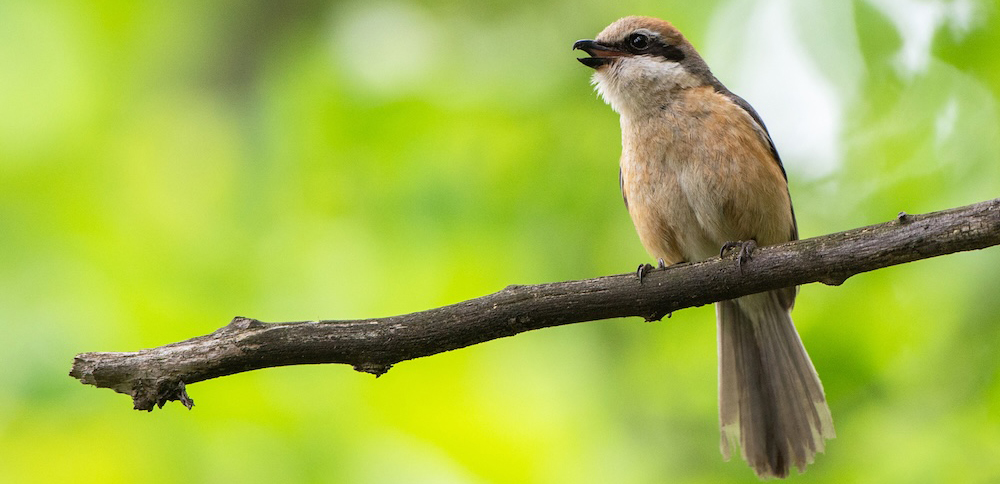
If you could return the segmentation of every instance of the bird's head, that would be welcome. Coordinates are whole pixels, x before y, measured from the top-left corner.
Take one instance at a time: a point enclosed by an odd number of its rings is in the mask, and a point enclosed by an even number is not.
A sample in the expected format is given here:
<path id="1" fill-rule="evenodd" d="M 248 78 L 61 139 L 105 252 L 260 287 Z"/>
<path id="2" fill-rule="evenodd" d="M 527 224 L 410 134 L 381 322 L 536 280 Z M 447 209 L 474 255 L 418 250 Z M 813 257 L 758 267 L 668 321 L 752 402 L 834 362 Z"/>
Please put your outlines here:
<path id="1" fill-rule="evenodd" d="M 585 52 L 590 56 L 578 59 L 583 64 L 595 70 L 593 81 L 602 97 L 620 114 L 637 114 L 648 109 L 655 109 L 679 90 L 713 83 L 714 78 L 705 63 L 692 46 L 675 27 L 663 20 L 647 17 L 625 17 L 613 23 L 598 34 L 594 40 L 579 40 L 572 47 Z"/>

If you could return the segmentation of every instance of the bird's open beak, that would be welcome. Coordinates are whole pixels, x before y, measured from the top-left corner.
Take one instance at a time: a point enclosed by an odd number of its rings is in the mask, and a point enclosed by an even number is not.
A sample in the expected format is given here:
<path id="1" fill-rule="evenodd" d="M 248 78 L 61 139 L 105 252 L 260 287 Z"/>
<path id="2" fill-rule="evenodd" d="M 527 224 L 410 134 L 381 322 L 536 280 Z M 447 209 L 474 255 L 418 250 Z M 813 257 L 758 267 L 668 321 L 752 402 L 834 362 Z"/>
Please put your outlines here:
<path id="1" fill-rule="evenodd" d="M 603 44 L 590 40 L 579 40 L 573 44 L 573 50 L 582 50 L 591 56 L 578 59 L 581 63 L 591 68 L 596 69 L 608 64 L 616 57 L 625 55 L 625 53 Z"/>

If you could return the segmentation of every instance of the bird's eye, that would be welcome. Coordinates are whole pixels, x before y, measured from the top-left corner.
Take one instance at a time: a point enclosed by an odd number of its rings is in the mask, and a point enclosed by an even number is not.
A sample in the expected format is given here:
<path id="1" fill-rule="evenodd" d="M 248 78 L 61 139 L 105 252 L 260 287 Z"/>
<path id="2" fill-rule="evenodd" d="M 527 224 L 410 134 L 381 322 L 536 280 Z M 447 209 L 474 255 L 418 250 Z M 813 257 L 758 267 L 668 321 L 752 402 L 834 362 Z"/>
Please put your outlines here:
<path id="1" fill-rule="evenodd" d="M 627 38 L 628 45 L 634 49 L 639 50 L 643 50 L 649 47 L 649 36 L 639 33 L 633 33 Z"/>

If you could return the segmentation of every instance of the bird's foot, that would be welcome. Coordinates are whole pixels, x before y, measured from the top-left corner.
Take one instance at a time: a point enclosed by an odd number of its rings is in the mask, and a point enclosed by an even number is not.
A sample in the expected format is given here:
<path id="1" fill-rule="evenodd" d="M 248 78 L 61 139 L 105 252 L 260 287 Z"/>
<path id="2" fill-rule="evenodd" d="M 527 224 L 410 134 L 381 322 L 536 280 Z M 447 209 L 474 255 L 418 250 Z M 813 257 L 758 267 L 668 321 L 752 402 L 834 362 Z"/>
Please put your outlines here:
<path id="1" fill-rule="evenodd" d="M 729 251 L 738 247 L 739 249 L 737 259 L 740 272 L 743 275 L 743 267 L 752 257 L 753 252 L 757 247 L 756 240 L 750 239 L 743 241 L 727 241 L 722 247 L 720 251 L 720 257 L 724 257 Z"/>

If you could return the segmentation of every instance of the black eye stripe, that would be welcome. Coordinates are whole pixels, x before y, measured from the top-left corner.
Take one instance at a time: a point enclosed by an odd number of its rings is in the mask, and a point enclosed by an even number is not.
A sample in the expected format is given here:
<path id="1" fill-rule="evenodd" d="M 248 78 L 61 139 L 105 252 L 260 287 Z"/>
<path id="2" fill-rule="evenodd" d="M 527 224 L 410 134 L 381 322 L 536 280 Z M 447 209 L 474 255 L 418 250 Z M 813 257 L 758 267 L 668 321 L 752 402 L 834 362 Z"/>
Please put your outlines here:
<path id="1" fill-rule="evenodd" d="M 675 62 L 680 62 L 685 59 L 686 55 L 679 47 L 665 43 L 658 36 L 652 36 L 639 32 L 634 32 L 626 37 L 620 44 L 621 50 L 630 52 L 637 55 L 647 55 L 655 57 L 660 57 L 667 60 Z"/>
<path id="2" fill-rule="evenodd" d="M 682 61 L 685 57 L 684 52 L 679 48 L 675 46 L 671 45 L 660 44 L 655 47 L 658 47 L 657 54 L 670 61 L 678 62 Z"/>

